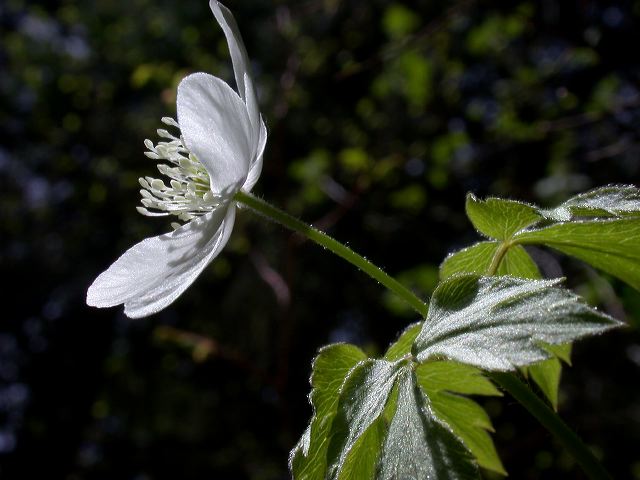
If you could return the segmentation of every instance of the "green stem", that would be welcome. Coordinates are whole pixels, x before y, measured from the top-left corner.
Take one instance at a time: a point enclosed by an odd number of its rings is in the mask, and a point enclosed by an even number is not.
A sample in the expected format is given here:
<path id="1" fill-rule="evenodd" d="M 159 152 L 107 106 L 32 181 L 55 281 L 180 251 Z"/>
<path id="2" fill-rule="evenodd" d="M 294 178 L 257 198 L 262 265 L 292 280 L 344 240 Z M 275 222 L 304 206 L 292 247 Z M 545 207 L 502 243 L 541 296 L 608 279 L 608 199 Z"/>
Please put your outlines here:
<path id="1" fill-rule="evenodd" d="M 550 432 L 555 436 L 580 465 L 590 480 L 606 480 L 611 478 L 600 462 L 576 434 L 551 408 L 525 385 L 515 374 L 503 372 L 487 372 L 488 376 L 505 390 L 523 406 Z M 498 248 L 487 271 L 486 275 L 490 276 L 495 275 L 508 250 L 515 242 L 504 241 Z"/>
<path id="2" fill-rule="evenodd" d="M 522 405 L 550 432 L 558 439 L 581 466 L 588 478 L 592 480 L 610 480 L 611 477 L 589 449 L 573 431 L 564 423 L 562 419 L 537 396 L 532 393 L 530 389 L 513 374 L 501 372 L 491 372 L 487 375 L 505 390 Z"/>
<path id="3" fill-rule="evenodd" d="M 428 309 L 427 305 L 412 292 L 378 267 L 346 246 L 320 231 L 306 224 L 266 202 L 248 193 L 240 191 L 234 197 L 235 201 L 246 206 L 269 219 L 305 236 L 349 262 L 379 282 L 406 302 L 424 318 Z M 574 457 L 583 468 L 590 480 L 605 480 L 611 478 L 593 454 L 570 428 L 563 422 L 559 416 L 513 374 L 493 372 L 487 374 L 520 403 L 554 435 Z M 487 273 L 491 275 L 495 274 L 510 245 L 505 243 L 496 252 Z"/>
<path id="4" fill-rule="evenodd" d="M 428 309 L 427 305 L 406 287 L 372 263 L 343 244 L 324 233 L 310 226 L 272 205 L 248 193 L 240 191 L 233 198 L 238 202 L 273 221 L 291 230 L 301 234 L 332 252 L 355 266 L 390 290 L 407 303 L 423 317 L 425 317 Z"/>
<path id="5" fill-rule="evenodd" d="M 510 242 L 505 241 L 500 244 L 493 257 L 490 265 L 487 271 L 486 275 L 491 276 L 495 275 L 499 267 L 501 262 L 506 254 L 508 250 L 511 246 Z"/>

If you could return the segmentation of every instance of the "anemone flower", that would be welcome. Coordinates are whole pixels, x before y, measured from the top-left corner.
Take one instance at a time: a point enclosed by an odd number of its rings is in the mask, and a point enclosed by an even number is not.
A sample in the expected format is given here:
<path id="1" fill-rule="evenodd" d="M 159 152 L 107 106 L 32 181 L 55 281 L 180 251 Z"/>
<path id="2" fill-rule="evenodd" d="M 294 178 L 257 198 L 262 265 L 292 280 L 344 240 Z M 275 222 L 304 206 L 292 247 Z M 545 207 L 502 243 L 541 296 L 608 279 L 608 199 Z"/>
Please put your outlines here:
<path id="1" fill-rule="evenodd" d="M 234 194 L 241 190 L 249 192 L 259 177 L 262 167 L 262 157 L 267 137 L 266 128 L 259 112 L 253 83 L 249 73 L 248 57 L 235 20 L 227 8 L 212 0 L 210 8 L 224 32 L 230 52 L 238 93 L 218 77 L 203 73 L 193 73 L 182 80 L 177 89 L 177 121 L 167 117 L 162 119 L 163 123 L 180 131 L 177 136 L 164 129 L 158 130 L 159 136 L 166 139 L 155 144 L 146 139 L 147 157 L 161 161 L 157 168 L 169 181 L 168 186 L 163 180 L 146 177 L 140 179 L 142 200 L 138 212 L 148 216 L 174 216 L 183 223 L 173 223 L 173 232 L 146 239 L 130 248 L 93 282 L 87 293 L 87 305 L 99 307 L 108 307 L 124 304 L 125 314 L 132 318 L 144 317 L 157 312 L 172 303 L 187 288 L 226 245 L 234 224 L 236 209 Z"/>

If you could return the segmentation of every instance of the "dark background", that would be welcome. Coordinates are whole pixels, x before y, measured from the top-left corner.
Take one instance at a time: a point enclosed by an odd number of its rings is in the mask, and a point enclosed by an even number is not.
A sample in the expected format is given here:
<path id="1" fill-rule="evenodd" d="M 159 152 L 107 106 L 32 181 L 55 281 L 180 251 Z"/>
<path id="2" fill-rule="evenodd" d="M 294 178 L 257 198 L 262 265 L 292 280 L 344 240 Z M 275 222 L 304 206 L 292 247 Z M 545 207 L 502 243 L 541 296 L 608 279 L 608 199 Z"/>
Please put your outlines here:
<path id="1" fill-rule="evenodd" d="M 148 319 L 129 321 L 119 308 L 100 310 L 85 307 L 84 296 L 90 282 L 126 249 L 143 238 L 170 230 L 167 220 L 138 216 L 138 176 L 156 174 L 154 163 L 142 155 L 144 138 L 155 140 L 162 116 L 175 114 L 175 86 L 191 71 L 208 71 L 229 80 L 233 78 L 225 42 L 205 0 L 96 0 L 47 2 L 2 0 L 0 6 L 0 259 L 2 311 L 0 323 L 0 478 L 5 479 L 287 479 L 287 456 L 311 414 L 306 398 L 311 361 L 318 347 L 334 341 L 350 341 L 377 355 L 415 317 L 378 285 L 337 258 L 248 213 L 242 211 L 227 249 L 176 303 Z M 609 183 L 640 183 L 640 1 L 423 1 L 341 0 L 281 1 L 230 1 L 250 54 L 269 135 L 264 171 L 255 191 L 275 204 L 328 231 L 427 297 L 435 285 L 438 265 L 447 253 L 478 239 L 464 215 L 464 193 L 507 196 L 550 206 L 582 190 Z M 570 285 L 598 306 L 632 325 L 627 330 L 580 342 L 562 383 L 560 413 L 599 454 L 616 479 L 640 479 L 640 293 L 579 263 L 540 249 L 532 252 L 548 276 L 568 275 Z M 496 426 L 495 441 L 512 479 L 584 479 L 574 462 L 513 399 L 485 401 Z"/>

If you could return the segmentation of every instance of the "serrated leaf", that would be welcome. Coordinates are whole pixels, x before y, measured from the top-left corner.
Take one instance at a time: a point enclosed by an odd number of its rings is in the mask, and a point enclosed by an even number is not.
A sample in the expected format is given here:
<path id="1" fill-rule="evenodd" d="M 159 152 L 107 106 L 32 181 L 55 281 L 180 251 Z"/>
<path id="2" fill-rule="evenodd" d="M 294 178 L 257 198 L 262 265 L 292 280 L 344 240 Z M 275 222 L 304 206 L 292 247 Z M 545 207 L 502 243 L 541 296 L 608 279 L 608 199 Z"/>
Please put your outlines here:
<path id="1" fill-rule="evenodd" d="M 484 235 L 490 238 L 500 240 L 508 240 L 517 232 L 537 222 L 543 218 L 536 207 L 520 202 L 497 198 L 488 198 L 484 200 L 477 199 L 473 194 L 468 193 L 466 203 L 466 211 L 467 215 L 477 230 Z"/>
<path id="2" fill-rule="evenodd" d="M 380 415 L 355 443 L 351 449 L 344 462 L 338 476 L 338 480 L 374 480 L 376 477 L 376 472 L 381 449 L 386 429 L 385 419 Z"/>
<path id="3" fill-rule="evenodd" d="M 366 359 L 366 355 L 357 347 L 347 344 L 334 344 L 323 348 L 314 360 L 311 381 L 312 388 L 310 399 L 314 412 L 310 423 L 299 442 L 290 453 L 289 463 L 293 478 L 297 480 L 325 480 L 327 471 L 326 457 L 332 423 L 336 413 L 340 388 L 350 370 L 358 363 Z"/>
<path id="4" fill-rule="evenodd" d="M 445 280 L 434 292 L 427 317 L 413 347 L 414 356 L 421 362 L 434 357 L 443 357 L 488 370 L 506 371 L 546 359 L 550 355 L 540 346 L 541 342 L 552 344 L 566 343 L 583 336 L 601 332 L 620 324 L 616 320 L 586 305 L 572 292 L 557 287 L 559 281 L 529 280 L 507 277 L 481 277 L 477 275 L 462 275 Z"/>
<path id="5" fill-rule="evenodd" d="M 555 221 L 568 221 L 578 217 L 618 217 L 632 215 L 640 215 L 640 189 L 630 185 L 608 185 L 574 196 L 559 206 L 551 210 L 541 211 L 545 217 Z"/>
<path id="6" fill-rule="evenodd" d="M 501 395 L 500 391 L 477 368 L 455 362 L 435 361 L 418 366 L 416 372 L 419 383 L 431 401 L 436 416 L 450 425 L 454 433 L 460 438 L 482 467 L 502 474 L 506 474 L 487 429 L 492 432 L 492 426 L 484 410 L 472 400 L 447 393 L 451 392 L 472 395 Z M 385 356 L 386 360 L 397 360 L 410 353 L 412 344 L 421 328 L 421 321 L 407 328 L 398 339 L 388 350 Z"/>
<path id="7" fill-rule="evenodd" d="M 536 225 L 541 231 L 543 226 L 556 222 L 570 222 L 574 224 L 585 219 L 601 219 L 640 216 L 640 189 L 630 185 L 608 185 L 574 196 L 556 208 L 548 210 L 533 207 L 544 219 Z M 571 246 L 555 246 L 548 244 L 553 248 L 586 261 L 599 268 L 615 275 L 629 283 L 637 289 L 640 275 L 637 271 L 640 267 L 638 260 L 629 262 L 626 258 L 613 258 L 624 252 L 618 252 L 612 256 L 609 251 L 602 252 L 592 251 L 588 248 Z M 550 359 L 535 364 L 523 370 L 540 388 L 555 409 L 557 406 L 557 396 L 561 372 L 561 363 L 556 359 Z M 535 264 L 526 252 L 516 245 L 512 245 L 503 258 L 496 272 L 497 275 L 511 275 L 526 278 L 539 278 L 539 272 Z M 481 273 L 484 266 L 493 258 L 494 252 L 478 252 L 480 258 L 473 258 L 468 252 L 466 257 L 461 257 L 462 262 L 455 262 L 457 254 L 450 256 L 441 268 L 441 277 L 445 278 L 446 271 L 449 261 L 457 267 L 454 273 L 460 273 L 466 270 Z M 468 211 L 476 214 L 481 220 L 482 214 L 489 217 L 489 202 L 473 201 L 468 200 Z M 600 237 L 606 248 L 617 241 Z M 519 243 L 521 234 L 525 239 L 528 234 L 526 230 L 513 235 Z M 564 360 L 569 362 L 570 344 Z M 555 352 L 547 347 L 548 351 L 561 356 L 563 352 Z M 556 231 L 551 230 L 550 237 L 556 237 Z M 562 231 L 573 227 L 556 227 Z M 591 238 L 597 238 L 597 233 L 592 231 Z M 640 241 L 634 247 L 637 253 Z"/>
<path id="8" fill-rule="evenodd" d="M 411 353 L 411 348 L 416 337 L 420 331 L 422 322 L 417 322 L 405 328 L 405 329 L 397 340 L 392 344 L 390 346 L 384 356 L 384 360 L 393 361 L 399 360 L 402 358 Z"/>
<path id="9" fill-rule="evenodd" d="M 556 358 L 548 358 L 550 359 L 522 368 L 524 374 L 529 376 L 538 386 L 554 408 L 557 409 L 559 387 L 562 368 L 560 361 Z M 541 275 L 537 266 L 523 247 L 516 245 L 512 245 L 505 255 L 497 271 L 497 275 L 510 275 L 523 278 L 534 279 L 540 279 Z M 554 354 L 554 349 L 560 351 L 564 345 L 560 346 L 546 345 L 543 347 L 550 353 Z"/>
<path id="10" fill-rule="evenodd" d="M 328 478 L 362 480 L 372 479 L 429 478 L 441 478 L 469 480 L 478 478 L 477 469 L 465 447 L 455 435 L 433 415 L 429 401 L 419 387 L 412 365 L 406 361 L 396 362 L 370 359 L 360 363 L 352 369 L 341 389 L 338 411 L 331 434 L 332 438 L 328 456 L 330 465 Z M 371 465 L 377 465 L 377 472 L 371 471 Z"/>
<path id="11" fill-rule="evenodd" d="M 488 416 L 483 408 L 471 399 L 444 392 L 430 399 L 434 414 L 440 419 L 449 425 L 452 430 L 463 442 L 470 451 L 480 466 L 486 469 L 503 475 L 507 475 L 489 432 L 493 431 L 492 425 Z"/>
<path id="12" fill-rule="evenodd" d="M 494 385 L 476 368 L 455 362 L 441 361 L 423 363 L 415 370 L 419 384 L 431 402 L 435 415 L 449 425 L 453 432 L 460 438 L 482 467 L 504 475 L 506 474 L 491 437 L 488 432 L 493 431 L 492 424 L 484 409 L 471 399 L 456 395 L 456 393 L 483 395 L 501 395 Z"/>
<path id="13" fill-rule="evenodd" d="M 335 479 L 339 478 L 349 455 L 359 440 L 382 414 L 401 367 L 401 363 L 382 360 L 369 359 L 360 363 L 351 370 L 340 390 L 340 394 L 337 413 L 333 423 L 327 457 L 329 467 L 328 478 Z"/>
<path id="14" fill-rule="evenodd" d="M 501 396 L 501 392 L 497 389 L 489 379 L 484 376 L 480 370 L 472 366 L 452 361 L 433 361 L 420 365 L 417 369 L 420 383 L 428 394 L 444 391 L 470 395 Z"/>
<path id="15" fill-rule="evenodd" d="M 515 237 L 519 244 L 542 244 L 584 261 L 626 282 L 636 289 L 640 291 L 640 217 L 616 219 L 581 221 L 555 224 L 545 228 L 522 232 Z"/>
<path id="16" fill-rule="evenodd" d="M 493 241 L 483 241 L 448 255 L 440 266 L 440 279 L 443 280 L 457 274 L 466 273 L 476 273 L 481 274 L 487 271 L 494 255 L 499 246 L 499 242 Z"/>
<path id="17" fill-rule="evenodd" d="M 395 411 L 397 403 L 398 391 L 396 383 L 391 391 L 386 404 L 382 413 L 356 442 L 354 446 L 349 453 L 338 475 L 338 480 L 375 480 L 377 472 L 381 449 L 387 432 L 388 426 Z"/>
<path id="18" fill-rule="evenodd" d="M 435 479 L 470 480 L 479 478 L 478 471 L 469 454 L 454 434 L 434 417 L 429 400 L 420 389 L 413 369 L 407 365 L 397 377 L 398 389 L 397 405 L 389 426 L 382 451 L 377 479 L 384 480 L 413 479 Z"/>

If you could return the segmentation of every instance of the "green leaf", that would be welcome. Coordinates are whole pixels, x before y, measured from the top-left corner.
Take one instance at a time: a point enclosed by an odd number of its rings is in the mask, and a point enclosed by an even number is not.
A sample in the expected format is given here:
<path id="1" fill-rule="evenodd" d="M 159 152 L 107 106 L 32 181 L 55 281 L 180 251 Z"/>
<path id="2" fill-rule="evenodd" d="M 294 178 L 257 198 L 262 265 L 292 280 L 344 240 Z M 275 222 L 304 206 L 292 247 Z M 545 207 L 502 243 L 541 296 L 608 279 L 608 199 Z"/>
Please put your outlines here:
<path id="1" fill-rule="evenodd" d="M 416 322 L 405 329 L 400 336 L 388 349 L 384 356 L 384 360 L 393 361 L 399 360 L 402 358 L 411 353 L 411 347 L 422 326 L 422 322 Z"/>
<path id="2" fill-rule="evenodd" d="M 572 344 L 560 344 L 558 345 L 548 344 L 543 345 L 546 350 L 567 364 L 571 366 L 571 362 Z"/>
<path id="3" fill-rule="evenodd" d="M 533 279 L 537 279 L 541 277 L 538 267 L 530 256 L 522 246 L 516 245 L 512 245 L 507 251 L 500 264 L 496 273 L 498 275 L 509 275 L 522 278 Z"/>
<path id="4" fill-rule="evenodd" d="M 540 344 L 544 349 L 552 355 L 552 358 L 543 361 L 526 367 L 522 367 L 521 371 L 527 377 L 529 377 L 537 384 L 541 391 L 549 401 L 554 410 L 557 410 L 558 402 L 558 395 L 562 369 L 561 360 L 570 365 L 570 359 L 572 344 L 558 344 L 560 345 Z"/>
<path id="5" fill-rule="evenodd" d="M 583 336 L 599 333 L 620 324 L 618 321 L 588 306 L 570 291 L 556 287 L 559 281 L 529 280 L 507 277 L 481 277 L 477 275 L 461 275 L 445 280 L 434 292 L 427 317 L 413 347 L 413 354 L 421 362 L 434 357 L 443 357 L 488 370 L 509 370 L 549 358 L 549 353 L 540 346 L 542 342 L 552 344 L 566 343 Z"/>
<path id="6" fill-rule="evenodd" d="M 499 242 L 493 241 L 483 241 L 448 255 L 440 266 L 440 279 L 443 280 L 457 274 L 464 273 L 476 273 L 480 274 L 484 273 L 488 270 L 494 255 L 499 246 Z"/>
<path id="7" fill-rule="evenodd" d="M 379 416 L 355 443 L 344 462 L 338 476 L 338 480 L 374 480 L 376 477 L 376 472 L 381 449 L 386 431 L 385 416 Z"/>
<path id="8" fill-rule="evenodd" d="M 354 450 L 358 441 L 382 414 L 401 367 L 401 362 L 390 362 L 383 360 L 368 359 L 360 363 L 351 370 L 340 391 L 337 415 L 333 423 L 327 459 L 329 467 L 328 478 L 337 479 L 341 478 L 341 472 L 345 467 L 349 454 Z"/>
<path id="9" fill-rule="evenodd" d="M 488 432 L 493 431 L 492 423 L 485 411 L 473 400 L 454 393 L 498 396 L 502 395 L 491 382 L 476 368 L 455 362 L 444 361 L 426 362 L 416 368 L 416 373 L 419 384 L 431 402 L 435 415 L 448 424 L 454 433 L 460 438 L 476 459 L 480 466 L 501 474 L 507 475 L 497 453 L 491 437 Z"/>
<path id="10" fill-rule="evenodd" d="M 640 291 L 640 217 L 632 218 L 580 221 L 555 224 L 545 228 L 522 232 L 516 236 L 516 241 L 521 244 L 542 244 L 584 261 L 626 282 L 636 289 Z"/>
<path id="11" fill-rule="evenodd" d="M 541 212 L 546 217 L 555 221 L 568 221 L 578 217 L 619 217 L 631 215 L 635 216 L 640 215 L 640 189 L 630 185 L 608 185 L 574 196 L 556 208 Z"/>
<path id="12" fill-rule="evenodd" d="M 489 198 L 483 201 L 476 198 L 473 194 L 468 193 L 466 203 L 466 211 L 467 215 L 477 230 L 484 235 L 490 238 L 500 240 L 508 240 L 517 232 L 537 222 L 543 218 L 536 207 L 520 202 L 496 198 Z"/>
<path id="13" fill-rule="evenodd" d="M 474 367 L 460 363 L 451 361 L 434 361 L 419 365 L 417 370 L 420 383 L 429 395 L 442 391 L 471 395 L 500 396 L 502 395 L 489 379 L 484 376 L 480 370 Z"/>
<path id="14" fill-rule="evenodd" d="M 382 451 L 377 479 L 384 480 L 413 479 L 439 479 L 464 480 L 479 479 L 478 471 L 469 454 L 453 433 L 434 417 L 429 400 L 420 389 L 414 372 L 411 366 L 405 366 L 397 377 L 398 389 L 397 405 L 389 426 Z"/>
<path id="15" fill-rule="evenodd" d="M 538 386 L 542 392 L 549 401 L 554 410 L 557 411 L 559 385 L 562 368 L 559 358 L 553 357 L 530 366 L 527 370 L 527 374 Z"/>
<path id="16" fill-rule="evenodd" d="M 500 243 L 496 241 L 483 241 L 448 255 L 440 267 L 440 278 L 443 280 L 457 274 L 472 273 L 482 274 L 487 272 L 495 255 Z M 496 274 L 500 275 L 510 275 L 523 278 L 535 279 L 540 277 L 540 273 L 536 264 L 523 247 L 518 245 L 511 245 L 502 259 Z"/>
<path id="17" fill-rule="evenodd" d="M 326 478 L 359 480 L 376 479 L 425 478 L 478 479 L 477 469 L 464 445 L 433 413 L 432 405 L 420 388 L 412 364 L 406 361 L 394 362 L 370 359 L 360 363 L 351 370 L 341 389 L 337 416 L 334 421 L 328 453 L 329 471 Z M 489 391 L 491 387 L 473 379 L 476 386 L 473 390 Z"/>
<path id="18" fill-rule="evenodd" d="M 609 185 L 574 196 L 556 208 L 546 210 L 505 200 L 489 199 L 483 202 L 469 194 L 467 201 L 467 212 L 477 229 L 486 235 L 497 238 L 500 233 L 494 230 L 500 226 L 509 226 L 508 209 L 522 210 L 523 225 L 529 216 L 533 221 L 537 211 L 539 222 L 535 221 L 514 233 L 507 241 L 544 244 L 568 254 L 579 258 L 626 281 L 639 290 L 640 280 L 640 265 L 637 258 L 629 262 L 628 250 L 638 251 L 640 240 L 636 237 L 635 245 L 613 253 L 609 251 L 620 239 L 601 237 L 597 231 L 589 232 L 590 226 L 583 236 L 592 241 L 599 238 L 601 245 L 594 250 L 592 245 L 565 245 L 566 241 L 558 232 L 573 232 L 574 228 L 570 226 L 582 223 L 589 218 L 594 226 L 607 219 L 640 216 L 640 189 L 629 185 Z M 441 266 L 441 278 L 446 278 L 454 274 L 467 272 L 485 273 L 499 246 L 498 242 L 482 242 L 469 248 L 450 255 Z M 558 359 L 550 359 L 532 365 L 523 370 L 540 388 L 553 406 L 557 408 L 557 396 L 561 372 L 561 364 Z M 524 278 L 541 278 L 538 268 L 530 257 L 520 245 L 510 245 L 496 271 L 496 275 L 511 275 Z M 549 242 L 529 239 L 541 235 L 532 232 L 543 231 L 548 233 Z M 570 345 L 566 345 L 567 352 L 564 361 L 569 362 Z M 562 353 L 545 347 L 546 350 L 561 357 Z M 512 232 L 519 221 L 513 220 Z M 571 222 L 559 225 L 552 225 L 557 222 Z M 577 227 L 581 234 L 586 227 Z M 563 245 L 553 245 L 554 241 L 563 243 Z M 538 227 L 538 230 L 526 230 L 532 227 Z"/>
<path id="19" fill-rule="evenodd" d="M 366 355 L 358 348 L 352 345 L 344 344 L 335 344 L 323 348 L 313 362 L 313 371 L 311 379 L 312 390 L 310 400 L 314 411 L 311 422 L 300 440 L 290 454 L 289 463 L 293 478 L 297 480 L 322 480 L 326 478 L 326 458 L 329 434 L 336 413 L 340 388 L 350 370 L 358 363 L 366 359 Z"/>
<path id="20" fill-rule="evenodd" d="M 555 410 L 557 408 L 559 387 L 562 368 L 560 362 L 557 358 L 550 358 L 548 359 L 523 368 L 523 373 L 528 376 L 537 384 L 541 391 L 547 398 Z M 541 275 L 536 265 L 524 248 L 518 245 L 512 245 L 503 258 L 497 271 L 497 275 L 510 275 L 523 278 L 534 279 L 540 279 Z M 566 345 L 558 346 L 545 346 L 545 350 L 554 355 L 554 348 L 559 350 Z"/>

